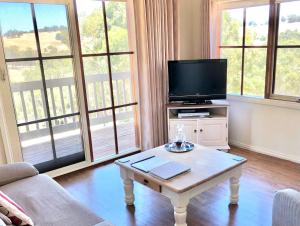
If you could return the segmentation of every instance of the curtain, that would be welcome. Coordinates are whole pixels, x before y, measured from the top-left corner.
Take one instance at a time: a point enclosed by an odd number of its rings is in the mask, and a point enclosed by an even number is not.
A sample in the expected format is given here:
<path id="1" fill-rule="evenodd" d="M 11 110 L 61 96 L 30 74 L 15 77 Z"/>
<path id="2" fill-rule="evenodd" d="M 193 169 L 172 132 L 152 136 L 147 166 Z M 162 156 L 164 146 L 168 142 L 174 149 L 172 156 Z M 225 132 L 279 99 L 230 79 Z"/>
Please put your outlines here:
<path id="1" fill-rule="evenodd" d="M 197 55 L 202 59 L 208 59 L 211 57 L 210 38 L 210 25 L 211 17 L 210 19 L 211 9 L 211 0 L 201 0 L 201 2 L 199 12 L 199 16 L 200 36 L 200 40 L 197 41 L 199 41 L 201 46 L 200 47 L 199 52 Z"/>
<path id="2" fill-rule="evenodd" d="M 195 54 L 198 58 L 202 59 L 219 58 L 219 52 L 218 43 L 220 43 L 220 32 L 219 34 L 220 28 L 220 5 L 219 1 L 211 0 L 201 0 L 198 7 L 197 18 L 200 21 L 196 23 L 200 29 L 199 34 L 199 38 L 195 42 L 200 43 L 200 47 Z"/>
<path id="3" fill-rule="evenodd" d="M 140 119 L 141 143 L 142 150 L 161 145 L 167 142 L 167 124 L 166 109 L 168 86 L 167 61 L 175 59 L 177 54 L 177 14 L 177 0 L 133 0 L 135 16 L 137 60 L 138 71 Z"/>

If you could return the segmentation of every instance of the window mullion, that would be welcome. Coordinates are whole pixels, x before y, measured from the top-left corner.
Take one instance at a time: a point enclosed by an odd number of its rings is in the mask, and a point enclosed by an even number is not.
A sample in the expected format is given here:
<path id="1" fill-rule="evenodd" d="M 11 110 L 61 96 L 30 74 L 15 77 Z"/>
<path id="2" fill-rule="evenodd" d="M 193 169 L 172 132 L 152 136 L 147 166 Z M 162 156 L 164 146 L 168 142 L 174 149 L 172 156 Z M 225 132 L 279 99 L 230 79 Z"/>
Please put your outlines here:
<path id="1" fill-rule="evenodd" d="M 31 8 L 33 23 L 35 36 L 37 47 L 38 56 L 40 65 L 42 82 L 43 86 L 44 94 L 46 100 L 45 103 L 46 110 L 48 121 L 50 135 L 51 139 L 51 143 L 53 152 L 53 156 L 54 160 L 57 159 L 56 150 L 54 140 L 54 134 L 52 124 L 52 122 L 50 118 L 50 109 L 48 101 L 48 96 L 47 91 L 46 80 L 45 75 L 43 62 L 42 57 L 40 41 L 38 30 L 37 22 L 35 12 L 34 5 L 35 4 L 31 3 Z"/>
<path id="2" fill-rule="evenodd" d="M 118 142 L 117 135 L 117 129 L 116 120 L 115 107 L 113 89 L 113 82 L 112 73 L 111 62 L 111 58 L 110 54 L 108 54 L 107 57 L 108 63 L 109 81 L 110 91 L 112 107 L 112 114 L 113 120 L 114 134 L 115 142 L 116 154 L 120 153 L 119 152 Z M 105 38 L 107 54 L 108 53 L 110 53 L 109 39 L 108 34 L 108 28 L 106 10 L 105 3 L 106 2 L 102 1 L 102 5 L 104 24 Z"/>
<path id="3" fill-rule="evenodd" d="M 268 40 L 267 61 L 266 69 L 265 88 L 265 98 L 269 98 L 272 96 L 273 92 L 275 78 L 276 56 L 277 35 L 278 31 L 279 9 L 278 5 L 276 5 L 275 0 L 271 0 L 270 4 L 269 21 L 269 25 L 268 29 L 269 31 L 268 36 Z"/>
<path id="4" fill-rule="evenodd" d="M 242 57 L 241 74 L 241 94 L 242 96 L 244 92 L 243 87 L 244 89 L 244 72 L 245 56 L 245 42 L 246 36 L 245 38 L 246 30 L 246 8 L 244 8 L 243 19 L 243 30 L 242 47 Z"/>

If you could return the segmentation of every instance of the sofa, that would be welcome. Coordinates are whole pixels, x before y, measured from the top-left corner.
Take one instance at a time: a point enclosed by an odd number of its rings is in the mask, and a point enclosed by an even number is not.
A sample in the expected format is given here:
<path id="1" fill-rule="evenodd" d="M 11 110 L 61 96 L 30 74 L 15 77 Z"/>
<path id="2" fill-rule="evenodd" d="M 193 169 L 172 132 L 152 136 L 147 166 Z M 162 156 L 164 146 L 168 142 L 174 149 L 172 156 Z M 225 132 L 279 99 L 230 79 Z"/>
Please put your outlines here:
<path id="1" fill-rule="evenodd" d="M 273 204 L 272 221 L 272 226 L 300 226 L 300 193 L 292 189 L 286 189 L 284 190 L 278 191 L 275 196 Z"/>
<path id="2" fill-rule="evenodd" d="M 41 174 L 31 165 L 27 163 L 17 163 L 0 166 L 0 190 L 7 195 L 23 208 L 28 216 L 30 216 L 36 226 L 112 226 L 109 222 L 105 221 L 77 201 L 55 181 L 47 175 Z"/>

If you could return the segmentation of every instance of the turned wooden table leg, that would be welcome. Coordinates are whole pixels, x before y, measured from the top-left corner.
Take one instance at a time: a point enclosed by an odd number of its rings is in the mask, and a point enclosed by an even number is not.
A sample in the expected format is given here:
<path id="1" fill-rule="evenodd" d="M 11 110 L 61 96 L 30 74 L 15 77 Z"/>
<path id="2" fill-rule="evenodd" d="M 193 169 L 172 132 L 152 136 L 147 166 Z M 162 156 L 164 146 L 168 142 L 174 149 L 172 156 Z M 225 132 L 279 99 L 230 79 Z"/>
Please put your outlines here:
<path id="1" fill-rule="evenodd" d="M 239 177 L 233 177 L 231 178 L 230 179 L 230 194 L 231 192 L 230 199 L 230 204 L 237 204 L 239 199 Z"/>
<path id="2" fill-rule="evenodd" d="M 125 201 L 127 205 L 133 205 L 134 203 L 134 198 L 133 187 L 134 189 L 133 180 L 128 176 L 128 172 L 126 170 L 122 169 L 121 170 L 121 176 L 123 180 L 123 183 L 125 195 Z"/>
<path id="3" fill-rule="evenodd" d="M 187 210 L 187 206 L 182 206 L 180 207 L 174 207 L 174 212 L 175 222 L 175 226 L 187 226 L 186 222 Z"/>
<path id="4" fill-rule="evenodd" d="M 169 197 L 174 208 L 174 210 L 175 226 L 187 226 L 186 220 L 187 214 L 187 206 L 190 200 L 188 196 L 184 195 L 179 195 L 174 193 L 170 193 L 171 195 L 167 197 Z"/>

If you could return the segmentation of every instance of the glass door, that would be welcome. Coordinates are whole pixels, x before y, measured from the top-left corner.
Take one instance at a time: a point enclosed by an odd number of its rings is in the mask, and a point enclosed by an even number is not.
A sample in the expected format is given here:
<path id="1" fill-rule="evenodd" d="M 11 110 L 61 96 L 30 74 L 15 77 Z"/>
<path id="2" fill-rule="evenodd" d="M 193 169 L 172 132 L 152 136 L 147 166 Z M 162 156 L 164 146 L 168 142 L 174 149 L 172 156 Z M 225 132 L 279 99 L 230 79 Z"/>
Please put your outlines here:
<path id="1" fill-rule="evenodd" d="M 139 146 L 139 135 L 137 123 L 137 102 L 135 98 L 135 89 L 134 60 L 135 54 L 132 50 L 130 39 L 134 32 L 130 32 L 128 9 L 129 6 L 127 1 L 104 1 L 76 0 L 77 19 L 79 30 L 81 53 L 81 57 L 85 81 L 87 100 L 92 146 L 92 159 L 97 160 L 111 156 L 137 150 Z"/>
<path id="2" fill-rule="evenodd" d="M 68 7 L 63 4 L 12 3 L 0 2 L 0 14 L 1 34 L 4 57 L 14 109 L 23 160 L 32 163 L 42 172 L 55 169 L 85 160 L 77 95 L 77 91 L 74 78 L 73 55 L 71 50 L 68 19 Z"/>

